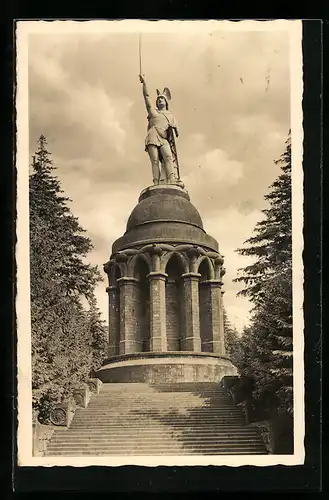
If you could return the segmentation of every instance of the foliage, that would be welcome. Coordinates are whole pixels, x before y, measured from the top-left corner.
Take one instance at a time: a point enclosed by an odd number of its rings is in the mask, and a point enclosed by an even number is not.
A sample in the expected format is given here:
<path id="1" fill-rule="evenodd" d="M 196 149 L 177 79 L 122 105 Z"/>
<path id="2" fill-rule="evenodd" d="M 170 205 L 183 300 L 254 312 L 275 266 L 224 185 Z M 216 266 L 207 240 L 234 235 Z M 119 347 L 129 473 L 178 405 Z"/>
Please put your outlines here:
<path id="1" fill-rule="evenodd" d="M 46 138 L 42 135 L 38 142 L 39 146 L 31 164 L 30 183 L 30 281 L 31 303 L 32 353 L 32 375 L 33 407 L 39 414 L 39 419 L 45 422 L 54 403 L 70 397 L 73 389 L 86 380 L 95 367 L 98 367 L 105 352 L 106 329 L 101 320 L 94 295 L 94 288 L 100 277 L 98 270 L 85 262 L 88 253 L 92 248 L 91 242 L 68 206 L 69 199 L 63 196 L 59 180 L 54 174 L 55 168 L 46 147 Z M 82 305 L 85 299 L 90 303 L 89 311 Z"/>
<path id="2" fill-rule="evenodd" d="M 239 356 L 239 335 L 236 328 L 232 325 L 228 318 L 227 313 L 225 308 L 223 308 L 224 328 L 225 350 L 227 356 L 230 357 L 233 364 L 236 364 L 236 361 Z"/>
<path id="3" fill-rule="evenodd" d="M 107 329 L 105 323 L 101 318 L 101 315 L 97 307 L 96 298 L 92 297 L 90 304 L 90 308 L 88 314 L 88 329 L 90 333 L 91 337 L 91 350 L 92 354 L 91 363 L 91 367 L 92 371 L 97 371 L 100 367 L 103 361 L 106 356 L 107 346 Z"/>
<path id="4" fill-rule="evenodd" d="M 289 134 L 284 154 L 275 163 L 280 165 L 281 172 L 277 179 L 270 187 L 270 192 L 264 197 L 269 203 L 269 208 L 263 210 L 264 219 L 256 224 L 254 235 L 244 243 L 249 246 L 237 250 L 240 254 L 254 257 L 254 263 L 245 267 L 236 281 L 244 283 L 244 289 L 239 293 L 249 297 L 254 306 L 251 325 L 244 330 L 240 343 L 240 354 L 237 364 L 241 374 L 252 378 L 254 382 L 254 395 L 268 407 L 276 408 L 279 412 L 292 413 L 293 409 L 292 375 L 293 369 L 292 304 L 292 235 L 291 212 L 291 147 Z"/>

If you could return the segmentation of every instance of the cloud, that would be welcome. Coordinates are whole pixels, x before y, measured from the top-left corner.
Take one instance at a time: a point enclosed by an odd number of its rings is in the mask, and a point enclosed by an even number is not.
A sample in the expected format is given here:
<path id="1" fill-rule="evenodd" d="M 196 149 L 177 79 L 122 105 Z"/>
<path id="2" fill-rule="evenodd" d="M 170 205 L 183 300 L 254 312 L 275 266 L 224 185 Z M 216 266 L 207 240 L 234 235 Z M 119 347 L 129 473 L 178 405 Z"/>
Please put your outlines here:
<path id="1" fill-rule="evenodd" d="M 219 149 L 215 149 L 203 153 L 194 157 L 194 162 L 195 166 L 184 179 L 185 182 L 193 199 L 199 199 L 199 209 L 207 213 L 214 210 L 217 211 L 218 207 L 215 201 L 222 196 L 220 194 L 241 180 L 243 176 L 243 163 L 229 159 L 227 153 Z"/>

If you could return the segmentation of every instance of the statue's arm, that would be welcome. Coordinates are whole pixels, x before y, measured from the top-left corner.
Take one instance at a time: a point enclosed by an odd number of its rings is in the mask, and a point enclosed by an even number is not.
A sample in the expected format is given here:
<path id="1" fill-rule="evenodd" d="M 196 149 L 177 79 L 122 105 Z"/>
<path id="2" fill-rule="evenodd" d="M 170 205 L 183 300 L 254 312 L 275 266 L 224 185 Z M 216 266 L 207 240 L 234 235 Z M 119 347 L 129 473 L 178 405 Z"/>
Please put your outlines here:
<path id="1" fill-rule="evenodd" d="M 150 112 L 152 105 L 150 97 L 145 80 L 144 76 L 142 75 L 140 75 L 140 80 L 142 84 L 142 89 L 146 107 L 147 111 Z"/>

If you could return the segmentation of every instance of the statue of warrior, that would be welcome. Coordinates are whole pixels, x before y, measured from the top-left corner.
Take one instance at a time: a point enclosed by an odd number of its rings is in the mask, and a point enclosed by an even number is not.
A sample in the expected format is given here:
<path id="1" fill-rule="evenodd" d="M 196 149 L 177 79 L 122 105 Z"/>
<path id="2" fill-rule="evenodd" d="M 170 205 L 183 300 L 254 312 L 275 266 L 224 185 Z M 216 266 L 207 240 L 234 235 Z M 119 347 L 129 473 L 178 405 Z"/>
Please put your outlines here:
<path id="1" fill-rule="evenodd" d="M 158 185 L 161 181 L 167 184 L 182 184 L 179 178 L 178 162 L 175 141 L 175 134 L 178 138 L 178 128 L 177 123 L 173 115 L 169 110 L 169 102 L 171 99 L 170 89 L 166 88 L 161 93 L 157 88 L 157 96 L 155 106 L 152 104 L 146 84 L 144 75 L 139 75 L 140 81 L 143 85 L 143 94 L 148 114 L 148 124 L 147 135 L 145 141 L 145 151 L 147 151 L 151 162 L 153 177 L 153 183 Z"/>

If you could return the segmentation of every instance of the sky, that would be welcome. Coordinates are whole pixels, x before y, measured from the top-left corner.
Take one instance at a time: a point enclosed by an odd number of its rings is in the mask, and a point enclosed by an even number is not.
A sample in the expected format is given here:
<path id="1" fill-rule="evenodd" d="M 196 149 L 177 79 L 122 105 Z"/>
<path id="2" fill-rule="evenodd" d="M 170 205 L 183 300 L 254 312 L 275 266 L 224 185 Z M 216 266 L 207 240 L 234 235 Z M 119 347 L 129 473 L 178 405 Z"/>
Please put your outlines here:
<path id="1" fill-rule="evenodd" d="M 180 24 L 157 31 L 154 21 L 151 30 L 142 33 L 142 67 L 151 95 L 155 96 L 156 88 L 170 87 L 172 97 L 170 108 L 179 123 L 180 134 L 177 143 L 181 177 L 193 203 L 202 217 L 205 230 L 219 241 L 219 251 L 225 257 L 224 302 L 230 321 L 240 330 L 248 323 L 251 306 L 249 300 L 236 296 L 242 284 L 232 282 L 240 269 L 251 261 L 235 252 L 250 236 L 266 205 L 264 198 L 269 186 L 279 174 L 279 167 L 273 163 L 283 153 L 290 126 L 290 96 L 289 37 L 287 31 L 266 29 L 267 23 L 262 23 L 262 31 L 239 30 L 229 31 L 219 21 L 201 29 L 196 21 L 190 29 L 184 30 Z M 127 220 L 143 189 L 152 184 L 151 168 L 144 144 L 147 122 L 139 77 L 139 37 L 136 30 L 121 32 L 112 29 L 114 23 L 108 22 L 106 31 L 88 31 L 88 23 L 79 23 L 79 31 L 66 29 L 64 33 L 53 25 L 64 23 L 49 23 L 49 29 L 43 33 L 30 34 L 28 39 L 29 139 L 30 158 L 37 148 L 36 141 L 41 134 L 45 135 L 65 194 L 73 200 L 70 206 L 95 246 L 89 257 L 90 263 L 98 265 L 105 280 L 96 289 L 98 304 L 106 320 L 108 312 L 105 275 L 101 267 L 110 257 L 112 243 L 124 233 Z"/>

